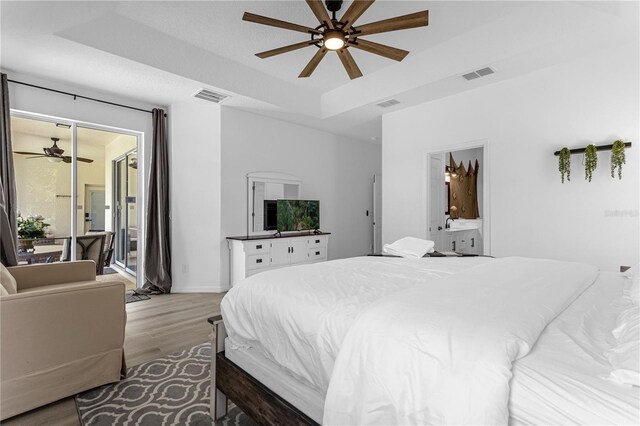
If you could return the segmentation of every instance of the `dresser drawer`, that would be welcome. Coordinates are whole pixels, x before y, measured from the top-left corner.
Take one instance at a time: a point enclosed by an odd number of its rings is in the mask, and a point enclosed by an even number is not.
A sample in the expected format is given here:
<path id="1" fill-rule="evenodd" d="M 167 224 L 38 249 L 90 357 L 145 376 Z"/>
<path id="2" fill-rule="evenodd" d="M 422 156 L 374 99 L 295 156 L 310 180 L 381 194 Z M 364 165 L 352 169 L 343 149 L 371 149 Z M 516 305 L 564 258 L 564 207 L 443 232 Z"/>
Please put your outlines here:
<path id="1" fill-rule="evenodd" d="M 264 268 L 269 267 L 270 263 L 269 253 L 263 253 L 265 254 L 260 254 L 249 256 L 247 256 L 247 269 L 250 270 Z"/>
<path id="2" fill-rule="evenodd" d="M 309 240 L 309 248 L 324 247 L 326 247 L 327 243 L 327 241 L 326 236 L 317 236 L 313 237 L 309 237 L 308 242 Z"/>
<path id="3" fill-rule="evenodd" d="M 326 260 L 326 248 L 324 247 L 318 247 L 314 248 L 310 248 L 308 252 L 309 261 L 317 261 Z"/>
<path id="4" fill-rule="evenodd" d="M 247 255 L 252 255 L 260 253 L 268 253 L 270 248 L 270 243 L 267 241 L 252 241 L 244 243 L 244 250 Z"/>

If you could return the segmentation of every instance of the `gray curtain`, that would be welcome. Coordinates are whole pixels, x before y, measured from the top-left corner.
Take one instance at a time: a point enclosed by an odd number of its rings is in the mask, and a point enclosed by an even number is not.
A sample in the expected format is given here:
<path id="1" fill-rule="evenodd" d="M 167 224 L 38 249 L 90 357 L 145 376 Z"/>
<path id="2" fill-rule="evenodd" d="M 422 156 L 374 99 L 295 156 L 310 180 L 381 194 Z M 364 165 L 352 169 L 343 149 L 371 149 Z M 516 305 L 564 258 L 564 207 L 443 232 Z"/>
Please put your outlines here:
<path id="1" fill-rule="evenodd" d="M 150 171 L 149 190 L 147 208 L 147 228 L 145 242 L 145 263 L 144 267 L 145 281 L 143 288 L 135 291 L 139 293 L 170 293 L 172 284 L 171 277 L 171 268 L 169 206 L 169 170 L 166 121 L 164 111 L 160 109 L 153 109 L 153 144 Z"/>
<path id="2" fill-rule="evenodd" d="M 7 266 L 12 266 L 17 264 L 16 246 L 17 246 L 17 212 L 15 178 L 13 162 L 13 152 L 11 140 L 11 123 L 7 74 L 0 74 L 1 80 L 0 95 L 1 99 L 0 110 L 0 189 L 1 193 L 0 200 L 0 261 Z"/>

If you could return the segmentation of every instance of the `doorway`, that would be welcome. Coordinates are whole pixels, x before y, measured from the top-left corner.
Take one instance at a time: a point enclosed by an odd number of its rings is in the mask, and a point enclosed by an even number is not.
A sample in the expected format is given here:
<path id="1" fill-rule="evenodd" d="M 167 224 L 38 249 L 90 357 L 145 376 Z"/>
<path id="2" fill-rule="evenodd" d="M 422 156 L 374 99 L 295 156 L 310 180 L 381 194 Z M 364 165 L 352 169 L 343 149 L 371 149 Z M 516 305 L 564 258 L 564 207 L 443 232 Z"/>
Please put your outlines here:
<path id="1" fill-rule="evenodd" d="M 11 110 L 13 153 L 18 205 L 18 211 L 24 220 L 40 220 L 44 225 L 44 230 L 33 243 L 19 233 L 19 242 L 24 242 L 23 259 L 30 258 L 39 251 L 57 249 L 56 254 L 62 253 L 65 240 L 72 240 L 90 231 L 115 231 L 113 227 L 113 160 L 127 154 L 140 152 L 143 135 L 137 132 L 69 119 Z M 136 252 L 143 239 L 139 238 L 139 231 L 144 229 L 144 217 L 138 212 L 144 209 L 144 187 L 137 184 L 144 181 L 137 176 L 144 171 L 137 166 L 137 155 L 129 155 L 128 197 L 135 197 L 135 204 L 129 199 L 128 228 L 132 229 L 128 238 Z M 130 251 L 124 267 L 116 270 L 136 287 L 135 276 L 139 266 L 134 252 Z M 58 255 L 38 258 L 44 262 L 60 260 Z M 76 244 L 70 243 L 71 258 L 76 258 Z M 46 246 L 46 248 L 32 248 L 29 244 Z M 138 206 L 138 195 L 143 204 Z"/>
<path id="2" fill-rule="evenodd" d="M 435 242 L 435 249 L 440 252 L 453 252 L 465 255 L 484 255 L 490 253 L 489 223 L 487 141 L 480 141 L 442 149 L 427 153 L 426 164 L 426 198 L 427 238 Z"/>
<path id="3" fill-rule="evenodd" d="M 85 185 L 84 224 L 84 232 L 85 234 L 90 231 L 96 232 L 101 231 L 105 231 L 105 209 L 106 205 L 105 190 L 105 186 Z"/>

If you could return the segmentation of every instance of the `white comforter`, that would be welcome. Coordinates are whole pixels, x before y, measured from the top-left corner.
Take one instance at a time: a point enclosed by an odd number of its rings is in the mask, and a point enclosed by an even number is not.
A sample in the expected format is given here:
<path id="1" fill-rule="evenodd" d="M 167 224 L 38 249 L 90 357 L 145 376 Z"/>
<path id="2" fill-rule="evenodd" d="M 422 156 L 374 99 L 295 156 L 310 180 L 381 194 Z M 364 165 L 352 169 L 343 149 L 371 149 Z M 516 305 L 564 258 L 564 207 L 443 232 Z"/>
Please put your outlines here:
<path id="1" fill-rule="evenodd" d="M 369 305 L 354 321 L 343 341 L 335 364 L 326 399 L 323 424 L 507 424 L 509 416 L 508 405 L 512 362 L 527 354 L 544 328 L 596 279 L 597 268 L 588 265 L 539 259 L 507 258 L 493 261 L 442 279 L 396 293 Z"/>
<path id="2" fill-rule="evenodd" d="M 229 339 L 233 345 L 255 348 L 269 358 L 304 380 L 322 394 L 326 392 L 334 363 L 343 339 L 357 315 L 374 302 L 384 297 L 409 288 L 418 287 L 478 265 L 493 261 L 489 258 L 435 258 L 407 259 L 383 257 L 359 257 L 299 266 L 264 272 L 249 278 L 234 286 L 223 299 L 221 308 Z"/>

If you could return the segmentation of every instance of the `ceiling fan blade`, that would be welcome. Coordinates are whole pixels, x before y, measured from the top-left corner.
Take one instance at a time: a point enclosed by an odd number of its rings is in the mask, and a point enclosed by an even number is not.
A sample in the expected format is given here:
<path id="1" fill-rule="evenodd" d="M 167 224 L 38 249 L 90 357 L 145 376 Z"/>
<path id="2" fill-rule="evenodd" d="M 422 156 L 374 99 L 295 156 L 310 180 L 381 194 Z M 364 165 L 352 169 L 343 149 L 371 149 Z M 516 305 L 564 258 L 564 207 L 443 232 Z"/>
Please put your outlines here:
<path id="1" fill-rule="evenodd" d="M 334 25 L 322 0 L 305 0 L 318 20 L 322 24 L 326 25 L 330 29 L 334 29 Z"/>
<path id="2" fill-rule="evenodd" d="M 26 159 L 44 158 L 48 157 L 45 155 L 34 155 L 36 156 L 27 157 Z"/>
<path id="3" fill-rule="evenodd" d="M 260 24 L 267 25 L 290 30 L 297 31 L 310 34 L 321 34 L 321 32 L 315 29 L 292 23 L 258 15 L 247 12 L 245 12 L 242 19 L 245 21 L 252 22 Z"/>
<path id="4" fill-rule="evenodd" d="M 344 67 L 348 74 L 351 79 L 355 79 L 360 77 L 363 75 L 356 63 L 351 54 L 348 50 L 344 48 L 336 51 Z"/>
<path id="5" fill-rule="evenodd" d="M 263 59 L 284 53 L 310 46 L 318 42 L 310 39 L 309 41 L 302 42 L 286 46 L 271 50 L 263 52 L 258 53 L 255 55 Z"/>
<path id="6" fill-rule="evenodd" d="M 79 157 L 77 157 L 77 161 L 88 163 L 91 163 L 95 160 Z M 66 158 L 71 158 L 65 156 L 64 159 L 66 163 Z"/>
<path id="7" fill-rule="evenodd" d="M 70 164 L 72 162 L 72 158 L 69 156 L 64 156 L 62 157 L 61 157 L 64 163 Z"/>
<path id="8" fill-rule="evenodd" d="M 367 35 L 400 30 L 426 26 L 428 25 L 428 10 L 423 11 L 388 19 L 362 25 L 356 28 L 356 35 L 359 36 Z"/>
<path id="9" fill-rule="evenodd" d="M 43 154 L 31 152 L 13 151 L 14 154 L 28 155 L 41 156 L 46 156 Z"/>
<path id="10" fill-rule="evenodd" d="M 344 24 L 343 31 L 347 31 L 364 12 L 373 4 L 375 0 L 354 0 L 348 10 L 344 14 L 339 21 Z"/>
<path id="11" fill-rule="evenodd" d="M 348 44 L 349 46 L 375 54 L 389 58 L 397 61 L 401 61 L 411 52 L 404 50 L 400 49 L 377 43 L 365 40 L 359 38 L 354 41 L 349 41 Z"/>
<path id="12" fill-rule="evenodd" d="M 322 46 L 316 53 L 305 67 L 301 73 L 300 72 L 299 78 L 308 77 L 312 74 L 320 62 L 324 57 L 328 50 Z"/>

